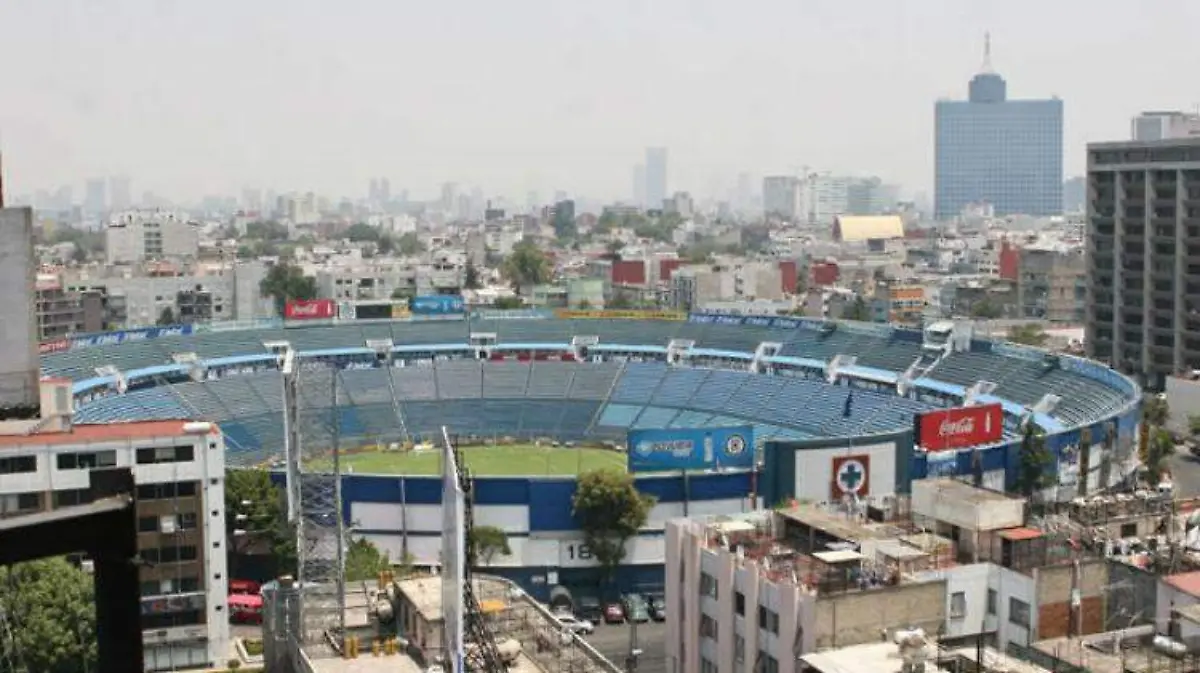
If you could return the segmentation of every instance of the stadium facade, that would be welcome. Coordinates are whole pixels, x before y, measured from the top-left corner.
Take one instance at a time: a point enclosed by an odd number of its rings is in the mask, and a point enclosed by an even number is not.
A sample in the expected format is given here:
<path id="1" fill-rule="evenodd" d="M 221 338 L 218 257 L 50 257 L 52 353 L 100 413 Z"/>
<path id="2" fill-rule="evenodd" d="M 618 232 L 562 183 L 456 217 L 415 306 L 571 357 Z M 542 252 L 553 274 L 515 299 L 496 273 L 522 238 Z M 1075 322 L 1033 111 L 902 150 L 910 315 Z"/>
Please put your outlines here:
<path id="1" fill-rule="evenodd" d="M 759 469 L 725 469 L 638 474 L 638 487 L 659 500 L 643 533 L 631 542 L 617 583 L 629 587 L 662 584 L 664 522 L 675 517 L 739 512 L 791 498 L 822 500 L 850 496 L 881 504 L 927 475 L 961 475 L 996 489 L 1015 486 L 1021 429 L 1030 422 L 1046 434 L 1054 480 L 1047 496 L 1063 499 L 1117 485 L 1135 471 L 1142 392 L 1133 381 L 1093 361 L 974 338 L 968 326 L 944 323 L 919 331 L 874 324 L 835 323 L 805 318 L 662 313 L 646 320 L 615 312 L 481 312 L 432 320 L 281 323 L 228 326 L 152 328 L 43 343 L 43 373 L 73 379 L 78 423 L 185 418 L 215 421 L 223 428 L 230 466 L 270 464 L 283 450 L 279 349 L 294 348 L 303 362 L 301 423 L 305 452 L 315 457 L 329 449 L 335 429 L 342 447 L 437 442 L 443 425 L 468 442 L 501 443 L 507 439 L 624 444 L 631 430 L 677 430 L 681 436 L 735 426 L 752 428 L 761 458 Z M 497 526 L 509 534 L 512 554 L 493 561 L 492 571 L 508 575 L 545 600 L 558 588 L 595 584 L 596 569 L 571 512 L 574 478 L 531 475 L 526 477 L 476 477 L 475 524 Z M 437 564 L 442 526 L 440 478 L 350 474 L 342 488 L 349 525 L 394 555 Z M 984 444 L 928 452 L 914 433 L 913 417 L 965 406 L 999 406 L 1003 426 Z M 339 406 L 333 409 L 331 386 L 339 387 Z"/>

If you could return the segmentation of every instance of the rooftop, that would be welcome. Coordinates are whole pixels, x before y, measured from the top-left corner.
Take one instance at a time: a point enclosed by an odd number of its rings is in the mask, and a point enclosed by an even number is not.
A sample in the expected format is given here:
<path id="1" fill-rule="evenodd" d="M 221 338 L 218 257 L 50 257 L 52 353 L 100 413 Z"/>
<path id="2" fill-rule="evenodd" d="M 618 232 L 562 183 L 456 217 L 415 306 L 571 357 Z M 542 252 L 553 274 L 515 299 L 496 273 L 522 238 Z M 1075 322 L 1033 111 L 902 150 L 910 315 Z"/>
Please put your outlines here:
<path id="1" fill-rule="evenodd" d="M 898 646 L 890 642 L 877 643 L 847 647 L 821 652 L 803 655 L 800 659 L 809 666 L 823 673 L 898 673 L 902 670 L 904 662 L 900 657 Z"/>
<path id="2" fill-rule="evenodd" d="M 37 432 L 29 434 L 0 435 L 0 447 L 50 446 L 110 442 L 170 436 L 183 436 L 189 434 L 184 428 L 193 421 L 185 420 L 159 420 L 149 421 L 120 422 L 101 424 L 74 425 L 69 430 L 60 432 Z M 217 426 L 212 424 L 208 433 L 219 433 Z"/>
<path id="3" fill-rule="evenodd" d="M 428 622 L 435 622 L 443 620 L 442 603 L 442 579 L 438 576 L 423 576 L 396 580 L 396 587 L 400 594 L 411 603 L 416 611 Z"/>
<path id="4" fill-rule="evenodd" d="M 923 479 L 918 482 L 922 487 L 936 492 L 935 496 L 968 505 L 980 505 L 1001 502 L 1009 502 L 1020 498 L 997 491 L 981 488 L 950 478 Z"/>
<path id="5" fill-rule="evenodd" d="M 814 506 L 801 504 L 789 509 L 781 509 L 776 512 L 784 518 L 822 532 L 842 540 L 854 542 L 875 539 L 883 539 L 896 536 L 890 526 L 864 522 L 848 515 L 827 511 Z"/>
<path id="6" fill-rule="evenodd" d="M 1176 574 L 1164 578 L 1164 582 L 1182 592 L 1192 596 L 1200 597 L 1200 571 L 1194 571 L 1190 572 Z"/>

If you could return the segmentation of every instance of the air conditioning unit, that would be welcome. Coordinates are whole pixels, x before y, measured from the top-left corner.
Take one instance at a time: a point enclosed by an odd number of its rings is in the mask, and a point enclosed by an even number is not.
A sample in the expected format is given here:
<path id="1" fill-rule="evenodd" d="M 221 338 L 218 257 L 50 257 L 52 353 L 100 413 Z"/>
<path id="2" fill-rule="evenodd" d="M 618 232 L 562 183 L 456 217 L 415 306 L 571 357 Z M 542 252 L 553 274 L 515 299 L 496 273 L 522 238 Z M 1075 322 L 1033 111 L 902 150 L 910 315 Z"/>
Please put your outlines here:
<path id="1" fill-rule="evenodd" d="M 160 518 L 160 532 L 167 534 L 174 534 L 177 530 L 176 521 L 174 515 L 167 515 Z"/>

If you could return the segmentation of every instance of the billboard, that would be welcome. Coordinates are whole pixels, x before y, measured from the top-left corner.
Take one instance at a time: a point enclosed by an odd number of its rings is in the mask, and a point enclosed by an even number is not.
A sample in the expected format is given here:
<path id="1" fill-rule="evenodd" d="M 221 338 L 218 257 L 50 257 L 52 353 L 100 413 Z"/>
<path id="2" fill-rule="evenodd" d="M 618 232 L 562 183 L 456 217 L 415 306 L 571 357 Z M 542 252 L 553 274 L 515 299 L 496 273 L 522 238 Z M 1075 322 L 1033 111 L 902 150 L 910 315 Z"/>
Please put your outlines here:
<path id="1" fill-rule="evenodd" d="M 134 341 L 140 341 L 162 337 L 191 335 L 196 330 L 195 326 L 188 324 L 180 325 L 142 328 L 74 337 L 70 339 L 69 350 L 76 350 L 98 346 L 113 345 Z"/>
<path id="2" fill-rule="evenodd" d="M 926 412 L 914 416 L 914 429 L 917 445 L 927 451 L 939 451 L 962 448 L 997 442 L 1003 438 L 1004 424 L 1003 410 L 1001 404 L 986 404 L 974 406 L 953 408 Z"/>
<path id="3" fill-rule="evenodd" d="M 421 296 L 413 298 L 409 303 L 409 309 L 413 315 L 436 315 L 459 314 L 464 313 L 466 307 L 462 296 L 455 295 L 436 295 L 432 296 Z"/>
<path id="4" fill-rule="evenodd" d="M 614 319 L 682 321 L 687 319 L 687 313 L 676 311 L 652 311 L 630 310 L 569 310 L 564 309 L 555 311 L 555 316 L 560 319 Z"/>
<path id="5" fill-rule="evenodd" d="M 336 317 L 336 306 L 334 301 L 330 299 L 317 299 L 313 300 L 290 300 L 285 303 L 284 310 L 284 317 L 289 320 L 305 320 L 332 319 Z"/>
<path id="6" fill-rule="evenodd" d="M 70 340 L 63 338 L 65 339 L 58 339 L 53 341 L 43 342 L 39 344 L 39 354 L 49 354 L 61 352 L 69 350 L 71 345 Z"/>
<path id="7" fill-rule="evenodd" d="M 465 581 L 466 549 L 465 494 L 462 487 L 455 451 L 447 431 L 443 426 L 442 483 L 442 566 L 441 570 L 442 608 L 444 620 L 444 640 L 446 646 L 448 673 L 467 673 L 464 658 L 464 607 L 463 586 Z"/>
<path id="8" fill-rule="evenodd" d="M 754 445 L 753 428 L 749 426 L 694 429 L 661 429 L 631 430 L 628 434 L 628 467 L 631 472 L 724 468 L 749 468 L 754 466 Z"/>
<path id="9" fill-rule="evenodd" d="M 864 497 L 870 494 L 870 454 L 860 454 L 836 456 L 832 458 L 831 473 L 832 474 L 830 496 L 835 501 L 847 496 Z"/>
<path id="10" fill-rule="evenodd" d="M 393 304 L 389 302 L 387 303 L 372 303 L 364 304 L 360 303 L 355 306 L 355 320 L 380 320 L 393 318 Z"/>

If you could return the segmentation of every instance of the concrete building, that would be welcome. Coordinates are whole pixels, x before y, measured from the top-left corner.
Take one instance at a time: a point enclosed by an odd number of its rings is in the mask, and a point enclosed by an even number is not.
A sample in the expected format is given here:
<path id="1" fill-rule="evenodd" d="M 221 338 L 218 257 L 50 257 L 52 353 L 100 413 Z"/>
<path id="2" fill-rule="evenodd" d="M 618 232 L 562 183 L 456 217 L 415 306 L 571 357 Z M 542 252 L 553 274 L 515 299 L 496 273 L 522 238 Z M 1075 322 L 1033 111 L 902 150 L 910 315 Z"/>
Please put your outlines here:
<path id="1" fill-rule="evenodd" d="M 837 216 L 850 213 L 850 202 L 851 186 L 857 183 L 856 178 L 823 174 L 809 176 L 804 185 L 808 219 L 808 223 L 820 225 L 831 225 Z"/>
<path id="2" fill-rule="evenodd" d="M 804 212 L 800 180 L 793 176 L 768 176 L 763 179 L 763 209 L 765 217 L 776 217 L 795 222 Z"/>
<path id="3" fill-rule="evenodd" d="M 1200 367 L 1200 260 L 1200 137 L 1146 142 L 1097 143 L 1088 145 L 1087 265 L 1088 287 L 1085 345 L 1089 356 L 1111 364 L 1118 371 L 1139 376 L 1152 387 L 1161 388 L 1166 376 Z"/>
<path id="4" fill-rule="evenodd" d="M 306 272 L 316 278 L 318 296 L 332 299 L 385 300 L 392 298 L 394 293 L 410 297 L 438 294 L 460 294 L 465 278 L 465 258 L 446 253 L 424 263 L 416 263 L 389 258 L 374 260 L 348 260 L 344 263 L 335 263 L 307 268 Z"/>
<path id="5" fill-rule="evenodd" d="M 146 671 L 220 667 L 229 659 L 229 623 L 226 608 L 227 585 L 224 500 L 224 441 L 216 425 L 181 421 L 159 421 L 94 425 L 70 425 L 70 381 L 43 384 L 43 420 L 0 422 L 0 519 L 89 503 L 90 469 L 123 466 L 132 469 L 137 487 L 138 543 L 140 556 L 147 561 L 140 571 Z"/>
<path id="6" fill-rule="evenodd" d="M 1086 320 L 1087 282 L 1087 266 L 1083 248 L 1051 248 L 1030 246 L 1020 249 L 1018 259 L 1018 273 L 1017 292 L 1020 317 L 1047 320 L 1051 322 L 1080 325 Z"/>
<path id="7" fill-rule="evenodd" d="M 35 287 L 35 301 L 39 341 L 46 341 L 72 334 L 87 333 L 103 331 L 106 327 L 104 298 L 100 292 L 96 291 L 75 292 L 66 290 L 58 276 L 49 274 L 39 274 Z"/>
<path id="8" fill-rule="evenodd" d="M 1134 118 L 1131 123 L 1131 138 L 1135 141 L 1150 141 L 1174 139 L 1193 137 L 1200 137 L 1200 114 L 1177 111 L 1146 111 Z"/>
<path id="9" fill-rule="evenodd" d="M 927 305 L 925 288 L 919 285 L 888 283 L 877 283 L 871 303 L 872 322 L 915 325 L 920 324 Z"/>
<path id="10" fill-rule="evenodd" d="M 33 293 L 36 275 L 36 264 L 33 247 L 33 210 L 27 207 L 17 208 L 0 208 L 0 258 L 4 259 L 0 267 L 0 288 L 4 288 L 0 326 L 0 342 L 5 345 L 0 354 L 0 413 L 13 413 L 17 410 L 36 409 L 39 399 L 39 387 L 38 330 Z"/>
<path id="11" fill-rule="evenodd" d="M 133 211 L 121 214 L 109 222 L 105 230 L 106 260 L 111 264 L 131 264 L 147 260 L 173 258 L 194 258 L 198 257 L 200 224 L 189 221 L 181 214 L 159 211 Z"/>
<path id="12" fill-rule="evenodd" d="M 1061 100 L 1009 100 L 1005 79 L 991 70 L 989 42 L 982 70 L 970 81 L 968 101 L 938 100 L 935 111 L 935 216 L 943 220 L 955 217 L 969 204 L 985 201 L 993 205 L 998 216 L 1018 214 L 1038 216 L 1058 215 L 1062 209 L 1063 161 L 1063 105 Z"/>
<path id="13" fill-rule="evenodd" d="M 779 301 L 784 298 L 784 276 L 779 264 L 761 263 L 716 264 L 709 266 L 698 265 L 679 267 L 671 277 L 671 303 L 674 308 L 685 310 L 698 310 L 713 302 L 756 300 Z"/>

